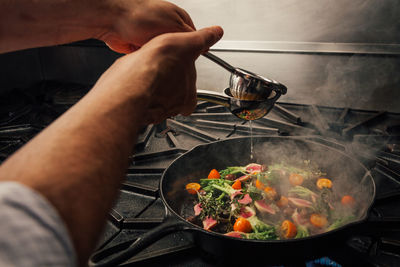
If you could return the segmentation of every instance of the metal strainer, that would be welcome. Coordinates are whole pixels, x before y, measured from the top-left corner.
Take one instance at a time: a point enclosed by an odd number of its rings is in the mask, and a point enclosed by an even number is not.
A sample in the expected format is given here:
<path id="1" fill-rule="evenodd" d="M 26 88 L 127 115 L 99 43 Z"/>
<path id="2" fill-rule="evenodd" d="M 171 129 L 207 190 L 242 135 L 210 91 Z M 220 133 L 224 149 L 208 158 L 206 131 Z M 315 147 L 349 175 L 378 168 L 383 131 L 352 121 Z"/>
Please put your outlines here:
<path id="1" fill-rule="evenodd" d="M 221 66 L 227 70 L 231 73 L 229 84 L 230 95 L 234 98 L 241 100 L 252 101 L 264 101 L 268 99 L 273 99 L 278 94 L 279 96 L 286 94 L 287 90 L 286 86 L 276 81 L 272 80 L 266 78 L 246 70 L 234 67 L 228 63 L 216 56 L 208 52 L 207 52 L 202 55 L 209 59 Z"/>

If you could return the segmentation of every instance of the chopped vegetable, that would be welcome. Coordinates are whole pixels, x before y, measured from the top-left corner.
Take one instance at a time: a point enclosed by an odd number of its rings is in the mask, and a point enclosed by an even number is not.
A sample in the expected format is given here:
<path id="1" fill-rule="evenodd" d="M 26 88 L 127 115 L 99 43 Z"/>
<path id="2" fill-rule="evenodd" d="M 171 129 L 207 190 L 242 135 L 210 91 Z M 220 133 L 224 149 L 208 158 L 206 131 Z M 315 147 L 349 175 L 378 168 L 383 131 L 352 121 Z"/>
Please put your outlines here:
<path id="1" fill-rule="evenodd" d="M 241 181 L 239 180 L 237 180 L 233 183 L 232 188 L 238 190 L 242 188 L 241 185 Z"/>
<path id="2" fill-rule="evenodd" d="M 251 185 L 247 185 L 246 192 L 247 190 L 247 194 L 248 192 L 250 196 L 253 200 L 258 200 L 263 199 L 263 195 L 261 190 L 258 189 L 254 186 L 250 184 Z"/>
<path id="3" fill-rule="evenodd" d="M 255 210 L 247 206 L 243 207 L 242 207 L 240 211 L 240 216 L 244 218 L 248 218 L 256 215 L 256 214 Z"/>
<path id="4" fill-rule="evenodd" d="M 247 181 L 251 179 L 251 176 L 249 175 L 244 175 L 240 177 L 236 180 L 242 181 L 240 182 L 244 182 Z"/>
<path id="5" fill-rule="evenodd" d="M 266 187 L 265 186 L 261 181 L 257 179 L 255 183 L 255 185 L 258 189 L 262 190 Z"/>
<path id="6" fill-rule="evenodd" d="M 233 189 L 230 185 L 226 184 L 222 185 L 212 184 L 211 186 L 226 193 L 231 196 L 239 192 L 238 191 L 238 190 Z"/>
<path id="7" fill-rule="evenodd" d="M 349 207 L 353 207 L 355 205 L 355 201 L 353 197 L 349 195 L 346 195 L 342 197 L 341 201 L 342 205 Z"/>
<path id="8" fill-rule="evenodd" d="M 266 204 L 264 200 L 259 200 L 254 202 L 255 206 L 260 212 L 265 213 L 275 214 L 276 212 L 271 205 Z"/>
<path id="9" fill-rule="evenodd" d="M 264 190 L 265 193 L 267 198 L 271 200 L 273 200 L 277 198 L 277 193 L 275 189 L 271 187 L 265 187 Z"/>
<path id="10" fill-rule="evenodd" d="M 287 197 L 283 196 L 281 196 L 281 197 L 276 203 L 278 207 L 283 208 L 287 206 L 289 202 Z"/>
<path id="11" fill-rule="evenodd" d="M 227 180 L 223 179 L 201 179 L 200 182 L 203 187 L 203 191 L 204 190 L 208 193 L 210 192 L 216 194 L 215 191 L 216 189 L 220 191 L 224 192 L 230 196 L 234 195 L 232 194 L 240 193 L 240 191 L 238 190 L 233 189 L 231 185 L 232 181 Z"/>
<path id="12" fill-rule="evenodd" d="M 247 240 L 248 239 L 265 240 L 277 239 L 277 234 L 276 236 L 275 230 L 272 226 L 271 228 L 262 232 L 253 232 L 246 235 Z"/>
<path id="13" fill-rule="evenodd" d="M 298 198 L 294 198 L 290 197 L 288 199 L 290 203 L 294 204 L 297 207 L 304 208 L 308 208 L 312 207 L 312 203 L 309 201 L 302 199 Z"/>
<path id="14" fill-rule="evenodd" d="M 249 194 L 245 194 L 242 199 L 240 199 L 239 198 L 238 203 L 245 205 L 250 204 L 252 201 L 251 196 L 250 198 Z"/>
<path id="15" fill-rule="evenodd" d="M 189 194 L 193 194 L 193 195 L 197 194 L 197 193 L 200 189 L 201 187 L 199 183 L 188 183 L 185 187 Z"/>
<path id="16" fill-rule="evenodd" d="M 303 176 L 299 174 L 295 173 L 291 173 L 289 177 L 289 182 L 294 186 L 298 186 L 302 184 L 304 180 Z"/>
<path id="17" fill-rule="evenodd" d="M 272 185 L 279 184 L 281 177 L 283 172 L 280 170 L 269 170 L 269 171 L 258 174 L 258 179 L 260 179 L 263 183 L 267 183 Z"/>
<path id="18" fill-rule="evenodd" d="M 220 174 L 216 169 L 212 169 L 209 174 L 208 177 L 208 179 L 217 179 L 221 178 Z"/>
<path id="19" fill-rule="evenodd" d="M 224 176 L 220 176 L 223 178 L 229 180 L 235 180 L 236 179 L 236 175 L 234 174 L 228 174 Z"/>
<path id="20" fill-rule="evenodd" d="M 243 238 L 247 236 L 242 232 L 232 231 L 233 232 L 229 232 L 225 234 L 227 236 L 239 238 Z"/>
<path id="21" fill-rule="evenodd" d="M 249 164 L 248 164 L 245 168 L 247 172 L 251 174 L 255 174 L 261 172 L 262 168 L 262 165 L 253 163 Z"/>
<path id="22" fill-rule="evenodd" d="M 202 179 L 197 183 L 190 183 L 185 186 L 187 191 L 198 198 L 193 207 L 194 215 L 189 217 L 191 221 L 206 229 L 225 234 L 229 236 L 245 239 L 274 240 L 278 239 L 301 238 L 331 230 L 356 220 L 355 211 L 356 203 L 353 197 L 332 186 L 332 181 L 327 178 L 320 178 L 326 175 L 311 165 L 309 161 L 304 161 L 304 168 L 297 167 L 281 163 L 267 166 L 253 163 L 244 166 L 237 166 L 229 167 L 223 170 L 212 170 L 206 179 Z"/>
<path id="23" fill-rule="evenodd" d="M 289 194 L 294 194 L 301 198 L 310 198 L 315 197 L 318 195 L 309 189 L 302 186 L 295 186 L 289 190 Z"/>
<path id="24" fill-rule="evenodd" d="M 249 221 L 246 219 L 242 217 L 239 217 L 235 222 L 233 227 L 234 231 L 242 232 L 244 233 L 248 233 L 252 231 L 252 227 Z"/>
<path id="25" fill-rule="evenodd" d="M 286 239 L 295 237 L 297 233 L 297 228 L 294 223 L 289 220 L 284 220 L 281 225 L 280 230 L 281 233 L 284 238 L 286 238 Z"/>
<path id="26" fill-rule="evenodd" d="M 203 221 L 203 228 L 206 230 L 208 230 L 217 225 L 217 221 L 211 217 L 206 217 Z"/>
<path id="27" fill-rule="evenodd" d="M 201 203 L 199 203 L 195 205 L 194 208 L 195 216 L 201 215 L 200 214 L 202 210 Z"/>
<path id="28" fill-rule="evenodd" d="M 315 213 L 310 216 L 310 220 L 311 224 L 315 226 L 315 227 L 322 228 L 327 225 L 328 222 L 326 217 L 325 216 L 320 214 L 315 214 Z"/>
<path id="29" fill-rule="evenodd" d="M 297 238 L 301 238 L 308 237 L 309 235 L 309 233 L 307 227 L 306 227 L 302 225 L 297 225 L 297 233 L 295 237 L 297 240 Z"/>
<path id="30" fill-rule="evenodd" d="M 318 179 L 316 184 L 319 189 L 328 188 L 332 188 L 332 181 L 329 179 L 325 178 L 321 178 L 319 179 Z"/>
<path id="31" fill-rule="evenodd" d="M 292 215 L 291 217 L 295 224 L 298 225 L 306 225 L 308 223 L 309 219 L 308 217 L 306 218 L 299 213 L 297 208 L 296 210 L 295 208 L 295 210 Z"/>
<path id="32" fill-rule="evenodd" d="M 215 219 L 219 222 L 222 221 L 231 216 L 231 205 L 230 201 L 227 201 L 226 193 L 217 194 L 217 197 L 213 197 L 216 192 L 210 192 L 205 195 L 198 194 L 199 199 L 199 203 L 202 209 L 200 215 L 199 214 L 201 221 L 207 217 L 211 217 Z"/>
<path id="33" fill-rule="evenodd" d="M 356 217 L 352 215 L 344 218 L 341 218 L 335 221 L 328 227 L 327 231 L 333 230 L 349 223 L 356 220 Z"/>
<path id="34" fill-rule="evenodd" d="M 262 232 L 269 231 L 272 229 L 274 229 L 274 227 L 262 221 L 256 216 L 254 216 L 247 218 L 247 219 L 251 225 L 252 228 L 254 232 Z"/>
<path id="35" fill-rule="evenodd" d="M 227 175 L 245 174 L 247 174 L 246 169 L 243 167 L 228 167 L 225 169 L 220 171 L 220 175 L 222 178 L 226 178 Z"/>

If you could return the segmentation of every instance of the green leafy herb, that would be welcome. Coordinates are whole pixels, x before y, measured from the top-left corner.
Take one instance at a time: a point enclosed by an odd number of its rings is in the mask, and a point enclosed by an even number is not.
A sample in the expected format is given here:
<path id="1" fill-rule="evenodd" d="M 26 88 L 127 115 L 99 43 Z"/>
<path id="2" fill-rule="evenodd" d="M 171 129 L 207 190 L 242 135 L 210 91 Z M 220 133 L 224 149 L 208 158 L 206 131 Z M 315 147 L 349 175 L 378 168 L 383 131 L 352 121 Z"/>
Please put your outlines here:
<path id="1" fill-rule="evenodd" d="M 243 193 L 248 193 L 250 196 L 254 201 L 259 200 L 263 198 L 263 191 L 254 186 L 250 184 L 249 184 L 247 188 L 244 191 L 243 189 Z"/>
<path id="2" fill-rule="evenodd" d="M 331 224 L 327 229 L 329 231 L 335 229 L 336 229 L 351 222 L 356 220 L 356 217 L 352 215 L 350 216 L 338 219 Z"/>
<path id="3" fill-rule="evenodd" d="M 206 218 L 207 217 L 211 217 L 215 219 L 219 222 L 224 219 L 225 219 L 230 216 L 231 208 L 229 198 L 228 200 L 225 196 L 225 192 L 218 196 L 220 197 L 215 198 L 212 193 L 210 193 L 203 196 L 199 194 L 199 201 L 201 205 L 202 209 L 200 216 L 202 220 Z"/>
<path id="4" fill-rule="evenodd" d="M 220 171 L 221 178 L 225 178 L 226 175 L 231 174 L 239 174 L 237 173 L 247 174 L 245 167 L 229 167 L 225 169 Z"/>
<path id="5" fill-rule="evenodd" d="M 302 186 L 295 186 L 289 190 L 288 193 L 290 194 L 294 194 L 300 197 L 301 198 L 307 198 L 311 199 L 312 196 L 317 197 L 317 194 L 312 191 L 309 189 Z"/>
<path id="6" fill-rule="evenodd" d="M 217 193 L 217 190 L 231 194 L 227 191 L 235 190 L 231 187 L 231 185 L 233 182 L 229 180 L 221 179 L 201 179 L 200 182 L 202 189 L 208 193 L 213 193 L 216 197 Z"/>
<path id="7" fill-rule="evenodd" d="M 308 237 L 309 235 L 309 233 L 307 227 L 306 227 L 302 225 L 297 225 L 297 233 L 295 237 L 296 238 L 301 238 Z"/>
<path id="8" fill-rule="evenodd" d="M 248 218 L 247 219 L 250 223 L 252 227 L 254 232 L 258 233 L 259 232 L 271 231 L 272 228 L 275 233 L 275 228 L 272 226 L 262 221 L 256 216 L 255 215 Z"/>
<path id="9" fill-rule="evenodd" d="M 265 231 L 261 232 L 257 232 L 246 234 L 246 238 L 248 239 L 265 240 L 269 240 L 273 239 L 273 240 L 277 239 L 277 236 L 274 228 L 273 227 Z"/>

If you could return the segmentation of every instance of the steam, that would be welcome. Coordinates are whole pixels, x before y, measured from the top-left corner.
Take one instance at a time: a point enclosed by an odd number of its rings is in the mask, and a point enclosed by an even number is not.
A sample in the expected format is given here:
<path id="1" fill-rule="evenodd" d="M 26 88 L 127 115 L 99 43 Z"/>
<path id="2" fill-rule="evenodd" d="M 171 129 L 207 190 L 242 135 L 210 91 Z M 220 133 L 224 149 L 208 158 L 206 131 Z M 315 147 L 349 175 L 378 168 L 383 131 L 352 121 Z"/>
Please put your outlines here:
<path id="1" fill-rule="evenodd" d="M 400 92 L 394 88 L 400 81 L 400 76 L 398 75 L 400 68 L 400 64 L 398 58 L 366 56 L 352 56 L 350 57 L 337 57 L 331 58 L 325 67 L 324 72 L 326 79 L 322 85 L 316 88 L 313 97 L 313 104 L 338 107 L 350 107 L 356 109 L 379 110 L 385 110 L 395 112 L 400 112 L 400 107 L 397 100 L 400 98 Z"/>
<path id="2" fill-rule="evenodd" d="M 278 137 L 277 140 L 272 139 L 271 142 L 258 143 L 255 139 L 255 158 L 259 164 L 266 164 L 283 163 L 288 166 L 293 166 L 301 168 L 305 166 L 304 161 L 310 161 L 310 165 L 314 170 L 318 169 L 327 175 L 321 175 L 321 177 L 328 178 L 333 182 L 332 190 L 335 196 L 351 195 L 357 201 L 357 209 L 354 215 L 359 219 L 364 218 L 369 207 L 372 203 L 374 195 L 374 188 L 372 182 L 370 173 L 359 163 L 351 158 L 330 149 L 320 144 L 309 144 L 300 140 L 293 142 L 286 139 L 280 141 Z M 285 182 L 280 190 L 288 192 L 290 184 Z"/>

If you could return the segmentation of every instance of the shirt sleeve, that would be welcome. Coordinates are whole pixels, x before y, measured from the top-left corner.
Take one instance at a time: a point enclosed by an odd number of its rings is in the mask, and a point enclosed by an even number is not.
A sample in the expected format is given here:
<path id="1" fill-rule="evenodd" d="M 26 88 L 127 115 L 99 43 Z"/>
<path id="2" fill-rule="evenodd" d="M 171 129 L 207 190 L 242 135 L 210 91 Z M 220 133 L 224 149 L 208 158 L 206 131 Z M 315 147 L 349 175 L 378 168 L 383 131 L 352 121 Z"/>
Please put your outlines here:
<path id="1" fill-rule="evenodd" d="M 0 182 L 0 266 L 22 266 L 26 267 L 35 266 L 77 266 L 77 262 L 75 252 L 71 241 L 64 223 L 55 209 L 43 196 L 29 188 L 19 183 L 13 182 Z"/>

